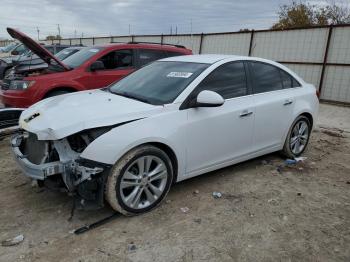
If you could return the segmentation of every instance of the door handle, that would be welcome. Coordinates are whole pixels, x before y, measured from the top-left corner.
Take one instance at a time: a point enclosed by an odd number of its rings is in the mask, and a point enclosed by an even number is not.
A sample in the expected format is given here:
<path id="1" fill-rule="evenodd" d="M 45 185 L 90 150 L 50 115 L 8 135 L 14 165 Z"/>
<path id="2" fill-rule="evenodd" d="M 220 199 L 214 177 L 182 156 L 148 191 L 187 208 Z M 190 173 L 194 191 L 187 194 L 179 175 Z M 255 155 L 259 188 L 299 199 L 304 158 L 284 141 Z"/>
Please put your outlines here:
<path id="1" fill-rule="evenodd" d="M 289 105 L 293 103 L 293 100 L 291 99 L 287 99 L 288 100 L 285 100 L 283 105 L 285 105 L 283 106 Z"/>
<path id="2" fill-rule="evenodd" d="M 251 111 L 246 110 L 242 111 L 242 113 L 240 115 L 240 117 L 246 117 L 251 115 L 254 113 Z"/>

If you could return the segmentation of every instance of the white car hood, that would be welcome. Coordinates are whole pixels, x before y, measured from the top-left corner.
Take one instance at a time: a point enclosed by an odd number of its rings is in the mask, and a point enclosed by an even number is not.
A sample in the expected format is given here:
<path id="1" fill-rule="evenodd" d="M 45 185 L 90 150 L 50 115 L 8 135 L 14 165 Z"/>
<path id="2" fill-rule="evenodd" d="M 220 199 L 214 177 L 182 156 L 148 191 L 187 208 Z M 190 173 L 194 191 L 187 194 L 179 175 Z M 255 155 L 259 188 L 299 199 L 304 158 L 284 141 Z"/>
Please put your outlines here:
<path id="1" fill-rule="evenodd" d="M 100 90 L 87 91 L 63 95 L 46 99 L 32 106 L 23 112 L 18 123 L 22 129 L 37 135 L 39 140 L 56 140 L 64 138 L 68 136 L 86 129 L 106 126 L 110 126 L 125 122 L 143 118 L 159 113 L 163 110 L 164 106 L 155 106 Z"/>

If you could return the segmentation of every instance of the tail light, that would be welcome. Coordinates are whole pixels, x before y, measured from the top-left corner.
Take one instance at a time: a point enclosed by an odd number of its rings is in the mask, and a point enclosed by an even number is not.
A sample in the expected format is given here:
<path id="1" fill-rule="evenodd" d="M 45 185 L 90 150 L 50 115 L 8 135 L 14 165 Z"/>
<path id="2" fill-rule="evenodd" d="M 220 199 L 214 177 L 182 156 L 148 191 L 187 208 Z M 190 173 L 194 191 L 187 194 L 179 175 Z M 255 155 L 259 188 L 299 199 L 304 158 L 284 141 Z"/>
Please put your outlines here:
<path id="1" fill-rule="evenodd" d="M 320 94 L 319 90 L 316 89 L 316 95 L 319 100 L 320 98 Z"/>

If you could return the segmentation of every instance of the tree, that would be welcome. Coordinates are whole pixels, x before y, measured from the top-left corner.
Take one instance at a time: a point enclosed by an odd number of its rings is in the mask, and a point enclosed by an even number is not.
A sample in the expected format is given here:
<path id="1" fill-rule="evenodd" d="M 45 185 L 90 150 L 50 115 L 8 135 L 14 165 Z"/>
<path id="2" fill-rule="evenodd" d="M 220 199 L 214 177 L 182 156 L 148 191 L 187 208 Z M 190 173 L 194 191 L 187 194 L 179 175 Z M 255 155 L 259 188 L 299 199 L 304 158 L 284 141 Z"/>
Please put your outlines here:
<path id="1" fill-rule="evenodd" d="M 279 17 L 279 21 L 272 26 L 272 29 L 283 29 L 301 27 L 324 25 L 339 24 L 350 23 L 350 13 L 349 4 L 342 3 L 338 4 L 334 1 L 330 2 L 328 0 L 327 4 L 322 5 L 312 5 L 306 2 L 293 2 L 289 5 L 285 5 L 281 6 L 278 12 Z"/>
<path id="2" fill-rule="evenodd" d="M 50 35 L 46 37 L 46 40 L 56 40 L 61 39 L 63 38 L 59 35 L 53 36 L 55 35 Z"/>

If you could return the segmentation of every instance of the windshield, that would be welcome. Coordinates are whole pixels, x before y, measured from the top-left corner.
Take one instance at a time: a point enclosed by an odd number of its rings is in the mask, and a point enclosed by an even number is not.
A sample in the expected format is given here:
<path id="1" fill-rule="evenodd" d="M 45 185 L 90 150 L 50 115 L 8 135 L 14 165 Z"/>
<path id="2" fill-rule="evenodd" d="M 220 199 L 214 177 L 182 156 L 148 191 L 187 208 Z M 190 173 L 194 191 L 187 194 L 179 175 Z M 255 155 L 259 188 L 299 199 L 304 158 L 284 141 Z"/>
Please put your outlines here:
<path id="1" fill-rule="evenodd" d="M 62 61 L 63 60 L 73 54 L 79 51 L 79 49 L 69 48 L 65 48 L 67 49 L 62 50 L 55 55 L 58 59 Z"/>
<path id="2" fill-rule="evenodd" d="M 4 52 L 9 52 L 13 49 L 19 44 L 17 43 L 12 43 L 6 46 L 1 50 Z"/>
<path id="3" fill-rule="evenodd" d="M 209 66 L 208 64 L 181 62 L 163 62 L 159 61 L 148 65 L 133 73 L 116 83 L 110 86 L 109 91 L 115 94 L 131 98 L 155 105 L 160 105 L 173 102 L 180 93 L 202 72 Z"/>
<path id="4" fill-rule="evenodd" d="M 73 68 L 79 67 L 81 65 L 93 56 L 97 54 L 99 52 L 105 48 L 102 47 L 87 47 L 64 59 L 64 65 L 65 63 L 68 67 Z"/>

